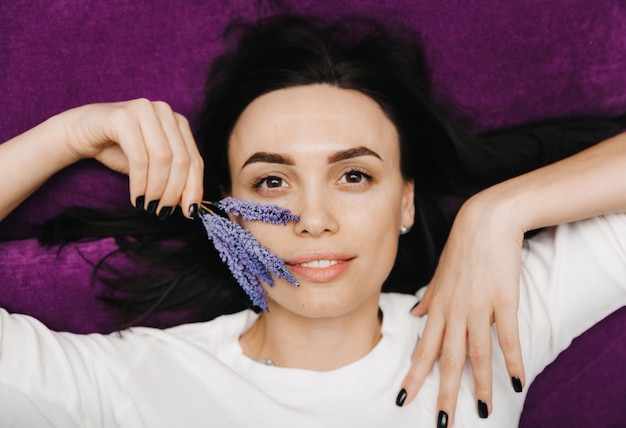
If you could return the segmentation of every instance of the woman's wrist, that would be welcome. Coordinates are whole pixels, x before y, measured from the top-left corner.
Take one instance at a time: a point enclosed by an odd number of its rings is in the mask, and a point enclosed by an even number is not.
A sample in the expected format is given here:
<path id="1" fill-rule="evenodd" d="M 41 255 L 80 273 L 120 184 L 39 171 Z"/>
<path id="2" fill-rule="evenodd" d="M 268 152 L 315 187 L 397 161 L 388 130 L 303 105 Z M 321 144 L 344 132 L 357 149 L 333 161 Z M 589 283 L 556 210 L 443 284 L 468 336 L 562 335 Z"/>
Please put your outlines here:
<path id="1" fill-rule="evenodd" d="M 81 138 L 78 124 L 81 122 L 80 112 L 82 108 L 80 107 L 74 109 L 68 110 L 51 117 L 42 124 L 48 133 L 50 146 L 53 155 L 58 166 L 62 168 L 70 165 L 82 159 L 92 157 L 92 154 L 85 153 L 81 148 Z"/>
<path id="2" fill-rule="evenodd" d="M 620 134 L 573 156 L 495 185 L 473 196 L 467 203 L 467 207 L 474 211 L 496 218 L 502 217 L 507 219 L 513 227 L 517 227 L 524 232 L 531 230 L 579 220 L 599 215 L 626 211 L 626 182 L 623 175 L 626 170 L 626 134 Z"/>
<path id="3" fill-rule="evenodd" d="M 521 190 L 517 190 L 514 183 L 504 182 L 488 188 L 470 197 L 462 206 L 458 213 L 456 222 L 463 223 L 466 228 L 481 229 L 487 227 L 522 236 L 526 231 L 530 230 L 532 221 L 527 203 L 523 202 L 526 193 Z"/>
<path id="4" fill-rule="evenodd" d="M 64 118 L 53 116 L 35 127 L 4 143 L 0 147 L 0 181 L 4 184 L 5 190 L 0 198 L 0 220 L 9 213 L 51 176 L 77 160 L 75 154 L 72 154 L 64 140 L 64 133 L 62 125 Z"/>

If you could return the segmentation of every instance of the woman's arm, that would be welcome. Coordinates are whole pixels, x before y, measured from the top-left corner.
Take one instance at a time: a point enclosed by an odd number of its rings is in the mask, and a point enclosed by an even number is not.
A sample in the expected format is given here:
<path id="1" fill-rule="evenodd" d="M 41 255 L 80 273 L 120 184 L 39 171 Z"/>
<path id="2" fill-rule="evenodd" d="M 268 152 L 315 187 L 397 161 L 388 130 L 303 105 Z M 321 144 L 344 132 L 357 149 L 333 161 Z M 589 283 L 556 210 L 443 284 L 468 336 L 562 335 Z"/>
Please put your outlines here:
<path id="1" fill-rule="evenodd" d="M 626 134 L 621 134 L 569 158 L 496 185 L 477 194 L 467 201 L 458 214 L 430 285 L 420 304 L 414 310 L 415 315 L 429 314 L 426 327 L 416 349 L 411 370 L 405 379 L 404 386 L 408 393 L 407 401 L 414 397 L 428 372 L 439 356 L 441 371 L 441 379 L 438 406 L 450 416 L 454 414 L 462 367 L 468 355 L 474 372 L 476 397 L 480 413 L 483 401 L 490 413 L 492 408 L 491 391 L 492 387 L 490 325 L 495 321 L 500 345 L 514 387 L 524 385 L 524 373 L 519 342 L 517 318 L 521 249 L 524 233 L 534 229 L 569 222 L 603 214 L 626 211 Z"/>
<path id="2" fill-rule="evenodd" d="M 200 202 L 202 197 L 203 163 L 185 118 L 171 110 L 166 103 L 144 100 L 135 100 L 119 103 L 86 105 L 58 114 L 30 130 L 0 145 L 0 182 L 4 188 L 0 195 L 0 221 L 56 172 L 83 158 L 94 158 L 114 170 L 129 175 L 131 203 L 147 206 L 151 201 L 159 201 L 151 207 L 157 213 L 169 214 L 168 210 L 162 211 L 165 207 L 182 206 L 184 215 L 188 215 L 191 206 Z"/>
<path id="3" fill-rule="evenodd" d="M 485 190 L 469 200 L 467 206 L 476 215 L 481 216 L 499 208 L 501 215 L 507 215 L 507 224 L 518 226 L 522 232 L 563 223 L 579 220 L 599 215 L 626 211 L 626 133 L 622 133 L 575 155 L 553 164 L 504 182 Z"/>

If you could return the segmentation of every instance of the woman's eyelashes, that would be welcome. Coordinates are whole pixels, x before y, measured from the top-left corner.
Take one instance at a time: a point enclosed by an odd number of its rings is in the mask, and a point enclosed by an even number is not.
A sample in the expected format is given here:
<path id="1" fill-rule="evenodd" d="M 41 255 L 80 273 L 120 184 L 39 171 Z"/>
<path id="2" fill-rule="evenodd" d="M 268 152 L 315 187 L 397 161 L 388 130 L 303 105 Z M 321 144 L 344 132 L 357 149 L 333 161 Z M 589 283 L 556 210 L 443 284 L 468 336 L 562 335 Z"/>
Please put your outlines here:
<path id="1" fill-rule="evenodd" d="M 261 177 L 257 178 L 252 184 L 252 188 L 255 189 L 263 188 L 264 189 L 274 189 L 278 187 L 284 187 L 288 184 L 283 179 L 274 175 L 267 175 L 269 176 Z"/>
<path id="2" fill-rule="evenodd" d="M 352 168 L 340 174 L 339 178 L 335 180 L 335 184 L 344 189 L 349 189 L 360 190 L 365 188 L 375 181 L 373 175 L 359 168 Z M 260 193 L 268 195 L 276 194 L 283 191 L 290 186 L 286 179 L 277 175 L 270 174 L 261 176 L 255 179 L 251 184 L 251 188 Z"/>
<path id="3" fill-rule="evenodd" d="M 280 188 L 287 187 L 287 182 L 282 178 L 278 176 L 272 175 L 268 175 L 257 178 L 253 183 L 251 187 L 256 190 L 263 192 L 274 192 L 280 190 Z"/>
<path id="4" fill-rule="evenodd" d="M 355 186 L 362 187 L 367 185 L 374 181 L 374 177 L 370 174 L 360 169 L 353 168 L 343 174 L 339 180 L 338 183 L 342 185 Z"/>

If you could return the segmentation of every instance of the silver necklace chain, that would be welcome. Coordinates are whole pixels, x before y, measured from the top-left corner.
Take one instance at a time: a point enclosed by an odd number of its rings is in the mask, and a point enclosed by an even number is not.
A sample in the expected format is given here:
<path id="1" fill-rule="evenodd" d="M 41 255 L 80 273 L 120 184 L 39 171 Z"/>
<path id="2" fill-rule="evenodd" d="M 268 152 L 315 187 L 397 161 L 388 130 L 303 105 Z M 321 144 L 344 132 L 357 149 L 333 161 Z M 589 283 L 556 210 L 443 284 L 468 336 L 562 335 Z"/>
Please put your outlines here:
<path id="1" fill-rule="evenodd" d="M 248 355 L 250 355 L 253 359 L 254 360 L 262 364 L 270 366 L 274 366 L 275 365 L 272 359 L 268 357 L 266 358 L 258 358 L 256 354 L 251 349 L 248 344 L 246 339 L 245 336 L 241 336 L 241 341 L 240 341 Z"/>

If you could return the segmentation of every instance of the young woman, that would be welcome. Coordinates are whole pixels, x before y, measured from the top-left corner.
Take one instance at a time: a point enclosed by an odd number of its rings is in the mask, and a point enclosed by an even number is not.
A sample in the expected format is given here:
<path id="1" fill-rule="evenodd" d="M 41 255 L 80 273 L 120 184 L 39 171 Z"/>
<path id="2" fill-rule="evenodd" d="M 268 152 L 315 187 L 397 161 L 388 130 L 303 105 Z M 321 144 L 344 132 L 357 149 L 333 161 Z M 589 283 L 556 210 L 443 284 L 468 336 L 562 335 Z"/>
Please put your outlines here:
<path id="1" fill-rule="evenodd" d="M 559 226 L 522 243 L 524 232 L 538 228 L 626 210 L 626 184 L 619 184 L 626 159 L 623 134 L 566 160 L 491 187 L 471 198 L 459 212 L 435 274 L 417 309 L 430 306 L 428 319 L 409 315 L 418 300 L 412 295 L 380 292 L 408 290 L 412 278 L 405 272 L 391 271 L 407 258 L 412 265 L 425 254 L 423 272 L 433 271 L 441 243 L 431 229 L 435 210 L 429 206 L 436 191 L 450 190 L 472 173 L 471 157 L 460 161 L 454 153 L 477 150 L 459 146 L 458 133 L 430 104 L 419 53 L 403 48 L 369 25 L 364 39 L 345 32 L 351 25 L 324 27 L 307 20 L 279 18 L 250 29 L 234 51 L 219 58 L 211 75 L 198 140 L 204 157 L 200 156 L 186 121 L 162 103 L 143 100 L 80 107 L 58 115 L 0 147 L 0 174 L 6 190 L 0 196 L 0 216 L 5 216 L 54 172 L 80 159 L 92 156 L 115 170 L 129 173 L 132 202 L 167 221 L 161 222 L 139 213 L 123 217 L 81 213 L 82 223 L 71 231 L 57 230 L 46 238 L 61 240 L 118 235 L 133 230 L 130 240 L 119 239 L 121 249 L 140 260 L 175 260 L 147 275 L 145 269 L 121 277 L 116 289 L 137 292 L 136 306 L 148 306 L 175 282 L 183 285 L 165 294 L 165 302 L 202 297 L 208 321 L 164 330 L 134 328 L 114 336 L 52 333 L 32 318 L 0 312 L 0 413 L 10 426 L 321 426 L 472 426 L 489 415 L 483 426 L 511 426 L 517 423 L 524 395 L 510 392 L 533 379 L 579 333 L 626 302 L 626 216 L 617 214 Z M 300 218 L 284 226 L 242 221 L 242 225 L 283 260 L 300 284 L 296 287 L 278 279 L 274 287 L 265 287 L 270 312 L 246 311 L 247 301 L 215 254 L 198 223 L 169 215 L 179 205 L 187 218 L 193 218 L 204 195 L 214 200 L 224 195 L 287 207 Z M 418 252 L 411 237 L 431 245 L 431 250 Z M 441 364 L 429 370 L 441 347 Z M 490 348 L 501 347 L 510 364 Z M 417 363 L 406 379 L 414 352 Z M 514 356 L 521 349 L 524 367 Z M 469 353 L 474 377 L 465 361 Z"/>

